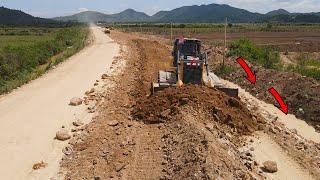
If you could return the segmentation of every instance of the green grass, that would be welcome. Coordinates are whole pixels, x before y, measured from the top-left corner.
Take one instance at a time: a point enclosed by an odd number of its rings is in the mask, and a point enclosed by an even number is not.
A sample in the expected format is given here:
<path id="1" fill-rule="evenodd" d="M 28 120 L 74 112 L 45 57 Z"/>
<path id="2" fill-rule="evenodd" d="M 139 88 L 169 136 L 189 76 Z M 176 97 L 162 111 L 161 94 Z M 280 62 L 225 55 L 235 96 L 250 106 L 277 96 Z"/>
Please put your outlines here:
<path id="1" fill-rule="evenodd" d="M 308 77 L 311 77 L 319 81 L 320 81 L 320 60 L 312 59 L 310 58 L 308 53 L 300 53 L 300 54 L 297 59 L 298 62 L 296 66 L 291 65 L 286 68 L 287 71 L 295 72 Z"/>
<path id="2" fill-rule="evenodd" d="M 221 65 L 219 65 L 216 67 L 214 72 L 218 75 L 220 76 L 221 75 L 227 75 L 232 73 L 236 71 L 236 70 L 235 68 L 231 66 L 225 65 L 224 66 L 220 64 Z"/>
<path id="3" fill-rule="evenodd" d="M 304 66 L 299 65 L 297 66 L 291 66 L 293 65 L 286 67 L 286 71 L 295 72 L 300 74 L 304 76 L 313 78 L 319 81 L 320 81 L 320 69 L 312 68 Z"/>
<path id="4" fill-rule="evenodd" d="M 5 35 L 7 36 L 0 36 L 0 42 L 1 40 L 0 49 L 1 49 L 9 45 L 15 44 L 24 45 L 30 45 L 38 42 L 49 41 L 53 39 L 55 37 L 51 36 L 9 36 Z"/>
<path id="5" fill-rule="evenodd" d="M 309 53 L 300 53 L 297 59 L 299 67 L 300 66 L 304 66 L 314 68 L 320 68 L 320 60 L 318 60 L 310 58 L 310 57 Z"/>
<path id="6" fill-rule="evenodd" d="M 279 52 L 275 50 L 256 46 L 253 42 L 247 39 L 241 39 L 236 41 L 235 41 L 230 45 L 229 50 L 228 56 L 232 56 L 236 57 L 241 56 L 252 63 L 260 65 L 267 69 L 275 69 L 283 71 L 289 71 L 298 73 L 304 76 L 311 77 L 317 80 L 320 80 L 320 60 L 310 59 L 307 53 L 301 53 L 297 60 L 299 65 L 295 66 L 290 66 L 284 69 L 279 62 L 280 62 Z M 223 70 L 222 73 L 227 73 L 229 74 L 228 70 Z"/>
<path id="7" fill-rule="evenodd" d="M 237 57 L 241 56 L 252 63 L 261 65 L 265 68 L 270 69 L 278 69 L 280 66 L 280 55 L 278 51 L 269 48 L 265 48 L 259 47 L 252 42 L 251 40 L 244 38 L 242 38 L 231 43 L 229 47 L 228 57 L 229 55 L 229 57 L 234 56 L 232 57 Z"/>
<path id="8" fill-rule="evenodd" d="M 30 35 L 12 35 L 6 35 L 8 34 L 0 36 L 1 42 L 5 42 L 0 47 L 0 94 L 8 92 L 17 87 L 31 80 L 36 78 L 55 65 L 74 54 L 84 47 L 86 38 L 88 33 L 88 28 L 84 26 L 73 26 L 73 27 L 50 29 L 46 31 L 42 30 L 43 34 L 37 34 L 39 30 L 38 28 L 31 28 L 26 30 L 22 27 L 20 31 L 26 31 L 30 32 Z M 12 28 L 12 32 L 18 32 L 17 28 Z M 10 34 L 10 30 L 1 30 Z"/>

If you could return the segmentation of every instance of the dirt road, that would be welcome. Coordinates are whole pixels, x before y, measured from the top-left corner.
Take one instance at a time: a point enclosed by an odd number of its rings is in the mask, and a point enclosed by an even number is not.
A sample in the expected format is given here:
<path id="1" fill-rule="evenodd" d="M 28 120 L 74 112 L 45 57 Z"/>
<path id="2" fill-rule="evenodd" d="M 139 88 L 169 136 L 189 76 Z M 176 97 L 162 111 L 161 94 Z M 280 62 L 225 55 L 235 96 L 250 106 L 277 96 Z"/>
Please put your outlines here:
<path id="1" fill-rule="evenodd" d="M 74 120 L 79 119 L 91 119 L 91 116 L 85 111 L 85 106 L 73 107 L 68 106 L 69 100 L 74 97 L 82 97 L 84 93 L 92 87 L 96 79 L 99 79 L 104 72 L 111 66 L 114 56 L 118 55 L 119 46 L 108 37 L 97 27 L 91 27 L 94 40 L 93 44 L 83 50 L 79 53 L 38 79 L 22 87 L 8 95 L 0 98 L 0 143 L 0 161 L 2 162 L 0 166 L 0 179 L 48 179 L 58 171 L 59 161 L 62 157 L 61 148 L 66 144 L 54 140 L 55 134 L 62 126 L 69 127 Z M 48 163 L 47 167 L 39 171 L 32 172 L 33 164 L 43 161 Z"/>
<path id="2" fill-rule="evenodd" d="M 170 52 L 171 48 L 161 41 L 154 38 L 142 37 L 138 35 L 114 31 L 111 35 L 113 39 L 126 48 L 121 52 L 117 62 L 125 61 L 124 70 L 117 75 L 110 75 L 103 81 L 110 81 L 115 84 L 114 88 L 101 93 L 87 95 L 99 97 L 104 100 L 98 108 L 99 113 L 92 122 L 77 131 L 69 142 L 73 151 L 65 156 L 61 164 L 61 170 L 65 175 L 65 179 L 265 179 L 288 179 L 287 175 L 294 175 L 293 179 L 318 179 L 320 162 L 318 156 L 320 149 L 315 132 L 303 133 L 299 130 L 293 130 L 282 121 L 283 117 L 274 118 L 276 108 L 270 110 L 261 103 L 255 103 L 240 91 L 240 99 L 232 98 L 217 90 L 201 86 L 186 85 L 181 88 L 169 88 L 150 96 L 150 82 L 156 81 L 158 71 L 171 66 Z M 270 160 L 275 161 L 278 165 L 278 171 L 272 174 L 265 171 L 263 163 Z M 260 132 L 263 136 L 255 135 Z"/>

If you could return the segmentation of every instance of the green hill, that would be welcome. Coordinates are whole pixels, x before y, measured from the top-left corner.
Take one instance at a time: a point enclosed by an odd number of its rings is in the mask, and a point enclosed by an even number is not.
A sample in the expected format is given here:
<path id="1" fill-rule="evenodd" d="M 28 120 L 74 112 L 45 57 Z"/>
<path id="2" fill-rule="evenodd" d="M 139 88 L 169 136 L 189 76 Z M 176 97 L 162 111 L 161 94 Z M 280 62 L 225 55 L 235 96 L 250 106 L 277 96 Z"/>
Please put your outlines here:
<path id="1" fill-rule="evenodd" d="M 268 22 L 308 23 L 320 23 L 319 13 L 291 13 L 283 9 L 272 11 L 266 14 L 254 13 L 246 10 L 233 7 L 228 5 L 220 4 L 208 4 L 210 5 L 190 6 L 185 6 L 168 11 L 161 11 L 157 13 L 152 16 L 148 16 L 147 14 L 130 9 L 124 11 L 120 13 L 110 15 L 97 12 L 89 11 L 76 14 L 71 16 L 61 17 L 55 18 L 55 20 L 66 21 L 93 22 L 154 22 L 194 23 L 220 23 L 224 21 L 226 16 L 231 23 Z"/>
<path id="2" fill-rule="evenodd" d="M 50 19 L 41 18 L 32 16 L 32 15 L 27 14 L 19 10 L 15 10 L 3 7 L 0 7 L 0 25 L 11 26 L 36 26 L 55 27 L 63 27 L 68 26 L 73 24 L 61 22 Z"/>
<path id="3" fill-rule="evenodd" d="M 53 19 L 55 20 L 64 21 L 68 21 L 87 22 L 133 22 L 148 21 L 150 17 L 146 14 L 141 12 L 134 11 L 133 9 L 128 9 L 124 11 L 116 14 L 113 14 L 109 15 L 98 12 L 90 11 L 82 12 L 71 16 L 59 17 Z"/>
<path id="4" fill-rule="evenodd" d="M 58 22 L 49 19 L 37 18 L 39 17 L 34 17 L 19 10 L 14 10 L 3 7 L 0 7 L 0 24 L 3 25 L 25 26 L 34 25 L 36 26 L 43 25 L 57 24 Z"/>
<path id="5" fill-rule="evenodd" d="M 277 10 L 271 11 L 267 13 L 266 14 L 266 15 L 270 16 L 283 15 L 287 15 L 291 13 L 283 9 L 279 9 Z"/>

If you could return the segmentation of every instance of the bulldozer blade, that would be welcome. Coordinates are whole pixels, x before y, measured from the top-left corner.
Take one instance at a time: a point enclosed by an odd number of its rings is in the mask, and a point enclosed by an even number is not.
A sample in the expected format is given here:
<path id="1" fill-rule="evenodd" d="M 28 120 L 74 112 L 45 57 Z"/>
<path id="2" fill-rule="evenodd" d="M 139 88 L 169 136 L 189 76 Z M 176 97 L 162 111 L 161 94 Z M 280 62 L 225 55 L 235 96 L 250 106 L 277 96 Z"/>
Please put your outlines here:
<path id="1" fill-rule="evenodd" d="M 163 90 L 170 87 L 176 87 L 176 84 L 164 83 L 152 83 L 151 86 L 151 91 L 152 95 L 159 91 Z"/>
<path id="2" fill-rule="evenodd" d="M 238 89 L 226 88 L 216 88 L 219 90 L 223 92 L 229 96 L 231 97 L 238 98 L 239 96 L 239 90 Z"/>

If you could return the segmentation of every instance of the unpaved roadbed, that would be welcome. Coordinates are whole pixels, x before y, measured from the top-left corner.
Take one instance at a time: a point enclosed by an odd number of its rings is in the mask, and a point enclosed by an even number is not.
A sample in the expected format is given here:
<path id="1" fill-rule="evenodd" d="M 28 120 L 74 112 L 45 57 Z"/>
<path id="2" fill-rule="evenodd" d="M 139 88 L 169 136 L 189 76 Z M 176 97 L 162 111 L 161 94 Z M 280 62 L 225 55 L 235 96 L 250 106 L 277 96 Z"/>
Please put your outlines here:
<path id="1" fill-rule="evenodd" d="M 126 67 L 120 74 L 106 78 L 115 84 L 114 88 L 98 94 L 104 101 L 98 109 L 99 114 L 92 122 L 79 130 L 70 142 L 73 152 L 69 155 L 65 156 L 62 162 L 62 171 L 66 173 L 66 179 L 184 179 L 188 178 L 199 179 L 251 179 L 276 178 L 283 179 L 286 174 L 283 165 L 279 161 L 279 171 L 271 175 L 263 171 L 263 156 L 259 153 L 261 149 L 250 149 L 253 143 L 257 143 L 255 132 L 263 133 L 268 138 L 264 142 L 266 146 L 276 142 L 274 153 L 279 154 L 293 164 L 292 168 L 300 175 L 292 178 L 304 177 L 315 180 L 320 174 L 319 169 L 320 161 L 318 157 L 320 149 L 319 145 L 300 136 L 294 131 L 287 130 L 284 125 L 279 122 L 267 119 L 260 113 L 247 106 L 246 101 L 242 102 L 238 99 L 231 98 L 216 89 L 189 85 L 179 88 L 170 88 L 151 96 L 150 83 L 157 80 L 157 72 L 161 69 L 165 69 L 171 66 L 170 49 L 163 42 L 152 39 L 142 38 L 138 36 L 113 31 L 111 35 L 116 41 L 126 47 L 126 51 L 123 50 L 121 59 L 126 61 Z"/>
<path id="2" fill-rule="evenodd" d="M 83 121 L 90 120 L 92 115 L 87 113 L 86 106 L 72 107 L 68 105 L 70 99 L 76 96 L 82 97 L 85 91 L 90 90 L 97 78 L 98 80 L 111 64 L 113 60 L 113 57 L 117 55 L 119 47 L 98 28 L 93 27 L 91 29 L 95 38 L 93 44 L 83 50 L 38 79 L 1 98 L 0 101 L 0 143 L 0 160 L 3 162 L 0 168 L 1 179 L 48 179 L 56 174 L 59 168 L 59 162 L 62 156 L 62 149 L 66 143 L 59 142 L 54 139 L 56 133 L 63 125 L 68 129 L 73 121 L 80 119 Z M 46 168 L 36 171 L 32 169 L 33 165 L 42 161 L 48 164 Z"/>

